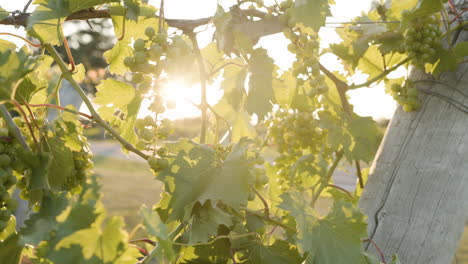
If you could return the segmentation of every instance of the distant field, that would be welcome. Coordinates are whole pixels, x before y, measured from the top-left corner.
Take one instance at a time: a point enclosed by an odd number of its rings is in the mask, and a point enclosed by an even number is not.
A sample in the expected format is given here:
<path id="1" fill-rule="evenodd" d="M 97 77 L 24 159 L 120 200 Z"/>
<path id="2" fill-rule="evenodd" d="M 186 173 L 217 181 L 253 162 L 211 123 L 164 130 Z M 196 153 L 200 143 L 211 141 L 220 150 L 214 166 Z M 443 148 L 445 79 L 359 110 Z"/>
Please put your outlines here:
<path id="1" fill-rule="evenodd" d="M 161 184 L 155 180 L 155 177 L 149 170 L 145 162 L 141 162 L 124 160 L 116 158 L 109 158 L 101 156 L 94 156 L 95 167 L 94 171 L 96 175 L 100 176 L 100 182 L 102 186 L 103 196 L 103 202 L 110 215 L 116 215 L 123 216 L 126 222 L 127 230 L 131 230 L 134 226 L 138 224 L 138 211 L 141 205 L 146 204 L 149 208 L 159 200 L 161 189 Z"/>

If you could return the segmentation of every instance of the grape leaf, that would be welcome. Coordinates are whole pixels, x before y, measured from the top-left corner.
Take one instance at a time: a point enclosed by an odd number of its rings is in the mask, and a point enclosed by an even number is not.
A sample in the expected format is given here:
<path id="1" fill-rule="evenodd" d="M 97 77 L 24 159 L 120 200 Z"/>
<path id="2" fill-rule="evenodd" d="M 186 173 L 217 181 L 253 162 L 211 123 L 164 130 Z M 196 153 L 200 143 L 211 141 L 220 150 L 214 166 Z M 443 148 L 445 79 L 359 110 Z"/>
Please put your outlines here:
<path id="1" fill-rule="evenodd" d="M 248 169 L 246 153 L 250 140 L 243 139 L 237 143 L 224 161 L 217 160 L 214 150 L 206 146 L 197 144 L 190 141 L 180 141 L 176 143 L 165 145 L 169 152 L 175 154 L 175 157 L 169 159 L 170 163 L 169 167 L 158 174 L 157 178 L 165 183 L 165 191 L 172 195 L 167 202 L 167 208 L 162 208 L 161 211 L 168 211 L 169 221 L 189 219 L 192 213 L 192 209 L 196 201 L 203 204 L 209 199 L 214 205 L 217 201 L 221 201 L 228 206 L 235 208 L 239 208 L 247 203 L 249 184 L 253 184 L 254 180 Z"/>
<path id="2" fill-rule="evenodd" d="M 100 221 L 97 221 L 91 228 L 79 230 L 71 235 L 66 237 L 59 241 L 55 247 L 55 250 L 59 251 L 59 254 L 53 253 L 49 256 L 52 259 L 59 259 L 62 255 L 69 254 L 72 252 L 77 254 L 79 250 L 73 250 L 74 246 L 81 246 L 81 259 L 94 259 L 98 260 L 102 263 L 111 263 L 134 264 L 138 254 L 137 250 L 128 246 L 128 235 L 123 229 L 123 221 L 121 217 L 112 217 L 107 222 L 103 230 L 102 229 Z M 82 242 L 86 240 L 86 244 Z M 69 256 L 64 258 L 70 258 Z"/>
<path id="3" fill-rule="evenodd" d="M 26 47 L 23 48 L 18 51 L 15 51 L 16 46 L 11 45 L 7 42 L 3 42 L 7 45 L 1 46 L 2 49 L 0 49 L 0 100 L 6 100 L 10 99 L 10 97 L 17 82 L 19 81 L 29 73 L 32 72 L 37 65 L 36 61 L 30 57 L 30 54 Z"/>
<path id="4" fill-rule="evenodd" d="M 299 254 L 296 248 L 291 245 L 285 241 L 281 240 L 277 240 L 270 246 L 266 246 L 261 244 L 255 243 L 251 243 L 248 249 L 248 257 L 247 261 L 242 263 L 255 264 L 297 264 L 302 263 L 303 259 Z"/>
<path id="5" fill-rule="evenodd" d="M 21 253 L 23 249 L 23 248 L 19 243 L 19 237 L 17 234 L 13 234 L 4 240 L 0 241 L 0 258 L 2 261 L 2 263 L 19 263 L 21 257 Z"/>
<path id="6" fill-rule="evenodd" d="M 247 69 L 236 65 L 232 64 L 225 66 L 223 74 L 223 80 L 221 84 L 221 88 L 224 92 L 224 97 L 229 104 L 236 110 L 240 110 L 244 101 L 246 95 L 245 86 L 245 80 L 247 76 Z M 242 61 L 238 59 L 230 61 L 231 62 L 242 65 Z"/>
<path id="7" fill-rule="evenodd" d="M 205 65 L 207 69 L 211 69 L 211 71 L 215 69 L 215 66 L 219 66 L 221 64 L 219 63 L 223 61 L 224 54 L 217 49 L 216 43 L 212 42 L 211 43 L 204 47 L 201 51 L 203 59 L 204 59 Z"/>
<path id="8" fill-rule="evenodd" d="M 40 90 L 45 89 L 49 86 L 49 81 L 47 77 L 47 74 L 50 69 L 53 60 L 50 56 L 43 55 L 36 57 L 36 65 L 33 71 L 26 75 L 25 77 L 18 86 L 15 93 L 15 100 L 22 102 L 24 101 L 29 103 L 32 98 L 32 96 Z"/>
<path id="9" fill-rule="evenodd" d="M 9 16 L 11 14 L 8 12 L 4 9 L 0 7 L 0 20 L 2 20 Z"/>
<path id="10" fill-rule="evenodd" d="M 20 230 L 21 238 L 21 243 L 26 244 L 37 244 L 41 241 L 45 240 L 49 240 L 51 231 L 56 229 L 57 220 L 56 217 L 62 213 L 68 206 L 68 202 L 65 193 L 60 193 L 58 194 L 53 194 L 45 196 L 42 201 L 41 207 L 38 213 L 32 214 L 30 218 L 25 222 L 25 227 Z"/>
<path id="11" fill-rule="evenodd" d="M 404 10 L 409 10 L 416 6 L 418 0 L 392 0 L 391 3 L 390 7 L 386 13 L 390 21 L 393 17 L 394 20 L 400 20 L 402 17 L 401 12 Z"/>
<path id="12" fill-rule="evenodd" d="M 290 192 L 280 195 L 283 201 L 278 207 L 289 212 L 295 219 L 298 231 L 297 238 L 297 244 L 301 252 L 308 253 L 308 255 L 305 263 L 337 264 L 354 263 L 366 263 L 362 246 L 361 239 L 367 237 L 365 217 L 354 205 L 341 200 L 335 202 L 329 214 L 323 218 L 317 218 L 315 214 L 301 194 L 296 192 Z"/>
<path id="13" fill-rule="evenodd" d="M 250 115 L 254 113 L 258 115 L 259 120 L 263 120 L 266 114 L 272 109 L 272 105 L 275 101 L 273 87 L 274 67 L 273 60 L 268 55 L 266 50 L 262 48 L 257 48 L 252 53 L 249 62 L 250 79 L 249 80 L 249 89 L 247 97 L 247 103 L 246 108 Z"/>
<path id="14" fill-rule="evenodd" d="M 225 12 L 222 6 L 218 5 L 215 15 L 213 17 L 213 24 L 215 25 L 216 31 L 214 37 L 217 43 L 218 49 L 223 51 L 227 54 L 230 54 L 233 50 L 233 37 L 230 31 L 231 30 L 230 26 L 233 18 L 230 12 Z"/>
<path id="15" fill-rule="evenodd" d="M 406 56 L 406 55 L 395 53 L 384 55 L 380 52 L 378 47 L 373 45 L 369 47 L 363 57 L 359 60 L 358 67 L 362 72 L 369 75 L 368 80 L 374 77 L 384 71 L 385 65 L 388 69 L 403 60 Z M 385 57 L 385 63 L 383 62 Z"/>
<path id="16" fill-rule="evenodd" d="M 257 134 L 255 129 L 253 125 L 250 123 L 251 119 L 249 115 L 245 112 L 238 112 L 232 128 L 232 136 L 231 141 L 234 142 L 238 142 L 241 138 L 245 137 L 254 139 Z"/>
<path id="17" fill-rule="evenodd" d="M 196 203 L 194 207 L 191 221 L 190 226 L 188 230 L 188 237 L 189 243 L 205 242 L 209 241 L 210 237 L 217 235 L 219 225 L 224 225 L 227 227 L 231 227 L 233 224 L 233 216 L 219 209 L 216 205 L 212 205 L 210 201 L 206 201 L 202 206 L 200 203 Z"/>
<path id="18" fill-rule="evenodd" d="M 65 20 L 67 16 L 78 11 L 107 3 L 116 2 L 121 2 L 118 0 L 46 0 L 36 0 L 34 3 L 36 4 L 36 8 L 28 19 L 27 24 L 27 28 L 29 35 L 39 39 L 43 43 L 49 43 L 55 45 L 61 44 L 61 40 L 62 36 L 60 27 Z"/>
<path id="19" fill-rule="evenodd" d="M 135 89 L 131 85 L 109 78 L 101 82 L 97 87 L 96 86 L 97 91 L 95 100 L 93 101 L 97 104 L 101 105 L 98 111 L 104 119 L 108 120 L 112 118 L 109 114 L 113 115 L 116 110 L 120 110 L 125 111 L 127 106 L 131 103 L 135 96 Z"/>
<path id="20" fill-rule="evenodd" d="M 444 8 L 443 3 L 447 2 L 447 0 L 419 0 L 415 10 L 414 9 L 413 16 L 415 16 L 415 17 L 428 15 L 433 13 L 438 12 Z"/>
<path id="21" fill-rule="evenodd" d="M 140 6 L 141 4 L 139 0 L 124 0 L 123 2 L 125 7 L 127 8 L 127 12 L 126 17 L 127 18 L 130 20 L 138 21 L 138 16 L 140 12 Z"/>
<path id="22" fill-rule="evenodd" d="M 325 25 L 325 20 L 326 16 L 330 14 L 329 4 L 327 0 L 296 0 L 292 12 L 292 19 L 297 23 L 301 23 L 306 26 L 311 28 L 315 31 L 318 32 L 321 26 Z"/>
<path id="23" fill-rule="evenodd" d="M 378 128 L 376 122 L 370 117 L 362 117 L 356 116 L 349 122 L 349 131 L 352 137 L 353 143 L 349 150 L 350 152 L 345 151 L 345 155 L 347 156 L 349 160 L 362 160 L 366 162 L 371 162 L 377 149 L 379 145 Z"/>
<path id="24" fill-rule="evenodd" d="M 125 113 L 126 113 L 126 116 L 123 122 L 120 127 L 119 131 L 120 131 L 122 137 L 128 141 L 129 143 L 134 144 L 138 141 L 138 137 L 135 132 L 134 125 L 137 119 L 137 116 L 140 110 L 140 108 L 142 100 L 141 96 L 135 96 L 131 102 L 127 105 Z M 126 151 L 125 147 L 123 150 Z"/>
<path id="25" fill-rule="evenodd" d="M 167 226 L 163 223 L 158 214 L 154 211 L 144 206 L 140 210 L 140 214 L 143 220 L 143 222 L 147 230 L 151 235 L 156 237 L 159 244 L 158 249 L 158 254 L 156 254 L 157 258 L 165 263 L 164 258 L 171 260 L 175 258 L 175 253 L 173 248 L 172 241 Z"/>
<path id="26" fill-rule="evenodd" d="M 74 160 L 72 150 L 65 146 L 65 142 L 60 138 L 54 137 L 48 137 L 46 145 L 50 154 L 50 160 L 48 170 L 48 181 L 52 190 L 56 191 L 59 190 L 63 190 L 67 177 L 70 177 L 75 167 L 74 164 Z"/>
<path id="27" fill-rule="evenodd" d="M 463 60 L 468 54 L 468 42 L 465 41 L 457 43 L 452 50 L 447 50 L 443 49 L 438 53 L 439 59 L 432 67 L 428 69 L 428 72 L 433 74 L 436 77 L 440 75 L 441 73 L 449 71 L 453 71 L 457 69 L 459 65 L 459 62 Z"/>
<path id="28" fill-rule="evenodd" d="M 292 74 L 290 71 L 286 71 L 281 75 L 279 79 L 274 78 L 273 83 L 273 88 L 276 100 L 277 103 L 282 106 L 285 107 L 289 106 L 292 102 L 294 97 L 294 95 L 296 88 L 296 79 Z"/>
<path id="29" fill-rule="evenodd" d="M 16 234 L 16 219 L 14 215 L 11 215 L 10 219 L 7 221 L 7 225 L 3 231 L 1 232 L 0 233 L 0 241 L 3 240 L 4 240 L 10 236 Z"/>

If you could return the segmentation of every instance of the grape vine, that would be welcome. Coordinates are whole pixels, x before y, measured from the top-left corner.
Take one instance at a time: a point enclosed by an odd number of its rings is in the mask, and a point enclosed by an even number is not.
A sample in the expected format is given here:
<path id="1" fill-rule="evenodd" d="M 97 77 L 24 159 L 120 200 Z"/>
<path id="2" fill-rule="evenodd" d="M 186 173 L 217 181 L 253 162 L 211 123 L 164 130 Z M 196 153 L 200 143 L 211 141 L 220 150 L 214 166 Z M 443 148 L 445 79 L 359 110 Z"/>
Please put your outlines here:
<path id="1" fill-rule="evenodd" d="M 143 1 L 112 0 L 96 1 L 62 0 L 37 0 L 33 13 L 26 13 L 31 0 L 21 12 L 8 12 L 0 8 L 0 24 L 23 26 L 29 39 L 17 36 L 35 49 L 18 48 L 14 43 L 0 39 L 0 257 L 6 263 L 139 263 L 245 263 L 398 264 L 398 258 L 387 259 L 367 233 L 366 218 L 357 205 L 360 191 L 354 193 L 333 183 L 332 177 L 341 166 L 356 166 L 360 186 L 364 186 L 360 163 L 371 163 L 379 143 L 379 130 L 373 118 L 357 116 L 348 100 L 347 91 L 385 83 L 387 92 L 408 112 L 419 110 L 423 98 L 412 79 L 406 77 L 396 78 L 389 74 L 399 69 L 418 69 L 434 76 L 457 67 L 466 55 L 466 43 L 446 43 L 447 35 L 467 25 L 459 21 L 460 15 L 448 22 L 442 7 L 428 0 L 421 0 L 406 9 L 395 3 L 378 5 L 337 29 L 342 41 L 323 48 L 319 33 L 330 15 L 330 0 L 281 1 L 268 4 L 261 0 L 239 1 L 228 9 L 220 4 L 212 17 L 194 20 L 168 19 L 164 17 L 164 0 L 158 8 Z M 107 217 L 98 180 L 93 174 L 93 156 L 84 130 L 87 125 L 99 126 L 127 152 L 133 152 L 144 160 L 155 177 L 163 186 L 160 201 L 150 207 L 142 206 L 139 216 L 147 238 L 128 237 L 121 217 Z M 81 84 L 88 69 L 74 63 L 73 53 L 63 32 L 64 21 L 107 18 L 112 20 L 117 43 L 103 54 L 108 64 L 106 77 L 96 86 L 93 100 L 85 92 Z M 174 80 L 181 80 L 195 87 L 200 86 L 201 102 L 190 102 L 200 110 L 200 132 L 196 138 L 176 138 L 172 121 L 165 116 L 167 110 L 179 107 L 164 97 L 164 85 Z M 288 42 L 287 50 L 295 56 L 290 69 L 280 69 L 259 40 L 268 35 L 282 33 Z M 67 81 L 89 109 L 90 114 L 82 113 L 70 106 L 60 105 L 58 97 L 62 79 Z M 15 211 L 19 200 L 27 203 L 31 215 L 16 229 Z M 201 26 L 214 28 L 213 43 L 201 47 L 197 36 Z M 218 85 L 224 95 L 215 105 L 207 104 L 208 85 Z M 338 72 L 329 69 L 323 58 L 326 53 L 338 59 L 344 68 Z M 367 80 L 360 84 L 351 83 L 352 77 L 357 71 L 367 74 Z M 376 246 L 379 256 L 374 256 L 365 250 L 364 243 Z M 71 66 L 66 64 L 56 48 L 62 44 Z M 328 198 L 333 204 L 323 212 L 317 208 Z M 148 116 L 138 115 L 146 101 Z M 50 118 L 49 109 L 57 110 L 58 116 Z"/>

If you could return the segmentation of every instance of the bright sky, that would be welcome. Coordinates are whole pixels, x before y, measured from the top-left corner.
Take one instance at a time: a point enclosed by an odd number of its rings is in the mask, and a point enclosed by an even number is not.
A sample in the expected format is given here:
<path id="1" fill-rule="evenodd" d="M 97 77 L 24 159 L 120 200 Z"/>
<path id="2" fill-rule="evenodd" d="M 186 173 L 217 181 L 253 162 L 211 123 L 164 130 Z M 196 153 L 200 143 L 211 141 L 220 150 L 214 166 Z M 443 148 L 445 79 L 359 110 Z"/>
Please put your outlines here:
<path id="1" fill-rule="evenodd" d="M 365 88 L 347 92 L 350 96 L 350 100 L 354 107 L 355 112 L 364 116 L 371 116 L 376 119 L 383 118 L 391 118 L 396 107 L 396 103 L 389 95 L 385 94 L 383 86 L 379 86 L 367 89 Z M 165 0 L 165 14 L 167 18 L 177 18 L 194 19 L 211 16 L 215 13 L 218 1 L 214 0 Z M 182 117 L 197 116 L 199 112 L 188 100 L 197 103 L 200 99 L 199 87 L 185 87 L 178 82 L 167 85 L 167 96 L 178 103 L 176 109 L 171 110 L 167 113 L 169 117 L 175 118 Z M 268 49 L 269 54 L 282 69 L 287 69 L 291 64 L 294 59 L 293 55 L 286 50 L 287 42 L 282 33 L 262 38 L 259 44 Z M 332 17 L 327 21 L 348 21 L 357 16 L 363 11 L 368 10 L 372 0 L 361 0 L 357 1 L 341 0 L 335 0 L 336 5 L 332 7 Z M 337 35 L 332 27 L 323 27 L 320 33 L 321 39 L 323 40 L 322 47 L 326 47 L 331 43 L 336 43 L 340 41 Z M 9 11 L 22 9 L 27 1 L 20 1 L 0 0 L 0 6 Z M 198 38 L 202 47 L 206 45 L 212 40 L 213 28 L 209 28 L 199 33 Z M 338 61 L 332 56 L 324 56 L 321 61 L 326 67 L 332 70 L 340 70 Z M 216 87 L 210 87 L 208 95 L 208 103 L 215 104 L 222 94 Z M 20 28 L 16 29 L 11 26 L 0 26 L 0 32 L 14 32 L 20 35 L 24 35 L 24 30 Z M 226 9 L 237 2 L 234 0 L 225 0 L 219 1 Z M 0 37 L 16 42 L 19 46 L 23 44 L 16 39 L 5 36 Z M 159 0 L 150 0 L 149 2 L 155 6 L 159 6 Z M 362 76 L 355 76 L 355 82 L 361 80 L 366 77 Z M 265 0 L 267 5 L 273 0 Z M 32 11 L 32 6 L 29 11 Z"/>

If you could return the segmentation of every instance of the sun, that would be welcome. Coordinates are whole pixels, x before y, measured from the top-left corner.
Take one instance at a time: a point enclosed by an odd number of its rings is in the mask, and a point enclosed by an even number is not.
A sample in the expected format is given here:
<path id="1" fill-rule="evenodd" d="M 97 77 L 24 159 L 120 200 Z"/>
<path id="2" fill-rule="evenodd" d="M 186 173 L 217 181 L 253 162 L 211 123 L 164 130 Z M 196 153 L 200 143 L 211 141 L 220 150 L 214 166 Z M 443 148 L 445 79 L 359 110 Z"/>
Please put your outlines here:
<path id="1" fill-rule="evenodd" d="M 169 81 L 164 84 L 161 91 L 165 102 L 166 108 L 165 112 L 160 116 L 163 118 L 167 118 L 172 120 L 184 118 L 192 118 L 200 115 L 200 111 L 196 105 L 200 103 L 200 99 L 201 97 L 199 85 L 190 86 L 181 81 L 176 80 L 174 81 Z M 142 103 L 138 117 L 141 118 L 153 114 L 148 108 L 151 103 L 151 99 L 144 99 Z"/>

